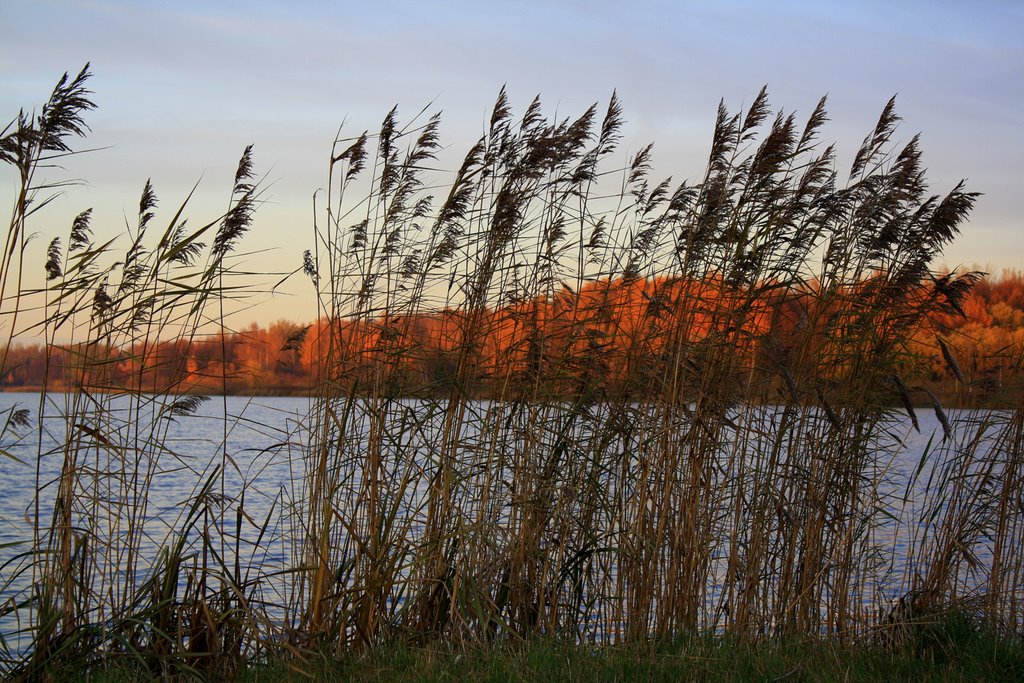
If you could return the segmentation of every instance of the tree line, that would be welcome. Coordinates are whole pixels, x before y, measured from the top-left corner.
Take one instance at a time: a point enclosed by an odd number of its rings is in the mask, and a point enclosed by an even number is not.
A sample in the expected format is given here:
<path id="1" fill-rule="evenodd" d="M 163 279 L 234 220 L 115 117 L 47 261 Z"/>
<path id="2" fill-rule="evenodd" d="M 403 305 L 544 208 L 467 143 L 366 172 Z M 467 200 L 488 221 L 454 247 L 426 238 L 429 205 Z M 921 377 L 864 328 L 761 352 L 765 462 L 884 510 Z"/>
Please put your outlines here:
<path id="1" fill-rule="evenodd" d="M 108 363 L 77 363 L 90 355 L 78 344 L 13 346 L 0 385 L 7 390 L 70 390 L 83 385 L 124 392 L 181 383 L 198 393 L 310 394 L 328 356 L 332 359 L 331 377 L 356 391 L 378 389 L 397 395 L 439 395 L 456 389 L 474 396 L 515 395 L 517 385 L 536 393 L 538 384 L 553 396 L 568 395 L 581 383 L 617 397 L 643 391 L 688 369 L 667 367 L 680 343 L 691 344 L 687 365 L 700 364 L 699 343 L 738 328 L 745 373 L 765 380 L 766 401 L 788 381 L 781 369 L 813 318 L 820 329 L 812 331 L 822 344 L 842 323 L 844 302 L 835 303 L 836 310 L 823 316 L 813 291 L 798 292 L 761 286 L 752 302 L 750 290 L 734 288 L 722 279 L 699 282 L 668 279 L 618 279 L 587 282 L 577 292 L 567 285 L 553 297 L 511 303 L 476 313 L 453 309 L 396 316 L 354 317 L 335 321 L 339 334 L 331 337 L 326 319 L 304 324 L 286 320 L 174 341 L 146 340 L 126 349 L 109 349 Z M 955 404 L 1016 392 L 1021 382 L 1021 354 L 1024 349 L 1024 273 L 1010 269 L 996 276 L 979 279 L 957 306 L 936 314 L 909 338 L 900 380 L 907 385 L 927 388 Z M 707 303 L 705 309 L 689 307 L 682 321 L 673 303 L 685 295 Z M 942 285 L 938 280 L 933 286 L 921 285 L 922 296 Z M 950 377 L 957 379 L 958 394 L 950 394 Z M 343 346 L 327 354 L 330 342 Z M 736 316 L 722 315 L 722 311 L 736 310 Z"/>

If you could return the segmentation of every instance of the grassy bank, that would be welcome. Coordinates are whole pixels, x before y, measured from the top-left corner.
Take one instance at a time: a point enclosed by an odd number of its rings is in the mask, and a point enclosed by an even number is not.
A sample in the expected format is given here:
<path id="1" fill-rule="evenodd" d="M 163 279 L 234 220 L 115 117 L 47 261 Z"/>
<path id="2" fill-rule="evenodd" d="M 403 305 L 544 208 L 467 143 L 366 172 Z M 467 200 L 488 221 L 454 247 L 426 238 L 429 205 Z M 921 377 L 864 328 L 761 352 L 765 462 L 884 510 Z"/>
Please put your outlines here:
<path id="1" fill-rule="evenodd" d="M 596 650 L 542 641 L 515 647 L 484 649 L 476 645 L 459 650 L 387 648 L 306 669 L 316 680 L 401 681 L 524 681 L 547 683 L 554 681 L 606 682 L 645 681 L 980 681 L 1018 681 L 1024 673 L 1024 648 L 1019 644 L 1009 645 L 985 638 L 963 642 L 934 642 L 917 649 L 893 651 L 867 646 L 843 646 L 821 641 L 798 643 L 753 645 L 709 640 L 658 645 L 628 646 Z M 254 682 L 310 680 L 282 663 L 248 669 L 240 678 Z"/>
<path id="2" fill-rule="evenodd" d="M 350 680 L 385 683 L 403 681 L 548 682 L 555 681 L 606 682 L 638 681 L 1019 681 L 1024 674 L 1024 642 L 1005 640 L 983 629 L 964 614 L 951 614 L 909 627 L 898 642 L 846 644 L 823 639 L 749 643 L 727 639 L 699 638 L 598 648 L 544 638 L 514 644 L 446 646 L 379 645 L 367 652 L 339 656 L 309 653 L 302 659 L 250 662 L 238 675 L 238 680 L 253 683 Z M 99 683 L 124 683 L 149 680 L 150 672 L 136 668 L 129 662 L 99 667 L 85 676 L 67 672 L 66 681 L 87 680 Z"/>

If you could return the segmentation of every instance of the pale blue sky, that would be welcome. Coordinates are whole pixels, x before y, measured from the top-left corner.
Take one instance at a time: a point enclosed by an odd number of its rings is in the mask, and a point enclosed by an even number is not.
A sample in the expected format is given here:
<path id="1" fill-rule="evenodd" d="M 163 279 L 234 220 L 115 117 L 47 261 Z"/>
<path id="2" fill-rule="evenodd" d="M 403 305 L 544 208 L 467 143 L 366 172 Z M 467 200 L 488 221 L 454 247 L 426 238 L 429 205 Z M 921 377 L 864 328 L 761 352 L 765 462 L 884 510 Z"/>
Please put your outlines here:
<path id="1" fill-rule="evenodd" d="M 837 142 L 844 168 L 888 97 L 897 93 L 903 139 L 921 130 L 932 189 L 943 192 L 965 176 L 971 189 L 985 192 L 963 237 L 946 253 L 949 266 L 976 263 L 995 269 L 1024 266 L 1024 38 L 1024 2 L 539 2 L 215 3 L 4 1 L 0 6 L 0 118 L 43 101 L 59 74 L 91 60 L 97 109 L 88 119 L 93 132 L 88 144 L 110 148 L 68 161 L 67 176 L 86 179 L 33 226 L 44 234 L 63 233 L 73 213 L 93 205 L 97 231 L 113 234 L 133 210 L 144 180 L 151 175 L 165 210 L 181 199 L 200 176 L 204 177 L 192 216 L 210 219 L 223 208 L 236 159 L 246 144 L 255 143 L 256 168 L 268 174 L 270 202 L 259 211 L 249 246 L 274 249 L 273 261 L 295 266 L 312 239 L 310 196 L 325 181 L 325 159 L 338 125 L 347 118 L 351 133 L 374 128 L 395 102 L 408 118 L 432 99 L 444 113 L 442 135 L 454 158 L 473 141 L 499 88 L 505 82 L 519 113 L 538 92 L 551 112 L 576 113 L 618 89 L 627 119 L 623 153 L 654 140 L 656 175 L 695 178 L 702 169 L 718 100 L 739 109 L 767 82 L 773 105 L 807 115 L 822 94 L 829 93 L 831 119 L 824 136 Z M 260 319 L 313 317 L 309 294 L 297 281 L 295 298 L 279 297 L 260 308 Z"/>

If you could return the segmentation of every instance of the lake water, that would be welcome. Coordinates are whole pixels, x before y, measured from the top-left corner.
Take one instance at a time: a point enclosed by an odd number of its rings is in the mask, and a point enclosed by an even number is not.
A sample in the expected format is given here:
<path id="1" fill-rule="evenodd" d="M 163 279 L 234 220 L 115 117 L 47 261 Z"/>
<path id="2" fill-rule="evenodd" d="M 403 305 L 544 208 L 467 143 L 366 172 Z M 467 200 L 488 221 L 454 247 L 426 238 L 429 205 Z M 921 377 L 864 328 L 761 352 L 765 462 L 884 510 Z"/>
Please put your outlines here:
<path id="1" fill-rule="evenodd" d="M 199 490 L 218 467 L 226 473 L 210 492 L 244 508 L 240 549 L 246 563 L 269 578 L 291 564 L 291 536 L 281 512 L 287 501 L 300 501 L 304 493 L 303 445 L 309 441 L 304 426 L 312 402 L 309 398 L 245 397 L 214 397 L 200 405 L 193 415 L 171 415 L 158 403 L 135 405 L 128 399 L 116 399 L 95 422 L 103 428 L 87 435 L 122 448 L 95 448 L 78 464 L 84 480 L 92 479 L 103 500 L 99 507 L 113 510 L 149 480 L 145 546 L 152 557 L 182 525 Z M 0 601 L 9 605 L 23 595 L 33 579 L 30 572 L 16 573 L 31 546 L 34 515 L 48 521 L 61 469 L 67 425 L 63 417 L 73 400 L 87 401 L 84 397 L 51 393 L 43 403 L 43 419 L 39 422 L 40 398 L 38 394 L 0 394 L 0 415 L 16 407 L 28 408 L 32 424 L 18 436 L 9 428 L 3 445 L 8 457 L 0 456 Z M 896 421 L 878 443 L 887 452 L 875 483 L 882 498 L 907 502 L 879 519 L 872 533 L 884 553 L 893 592 L 907 569 L 910 542 L 917 530 L 907 527 L 906 520 L 920 518 L 918 507 L 926 499 L 934 460 L 921 467 L 921 454 L 940 443 L 943 429 L 934 415 L 920 411 L 920 434 L 911 428 L 908 420 Z M 415 453 L 421 467 L 431 463 L 441 427 L 440 414 L 434 414 L 415 430 L 409 430 L 407 417 L 424 412 L 421 404 L 411 400 L 397 402 L 387 425 L 403 452 Z M 463 449 L 487 448 L 473 440 L 482 423 L 499 419 L 508 425 L 517 418 L 513 409 L 481 401 L 468 407 L 477 417 L 468 420 Z M 971 425 L 980 415 L 949 411 L 957 431 L 949 445 L 968 441 L 974 434 Z M 0 632 L 16 651 L 25 638 L 20 635 L 16 612 L 0 618 Z M 288 601 L 286 584 L 268 579 L 260 589 L 267 604 L 282 605 Z M 342 449 L 357 454 L 366 438 L 365 420 L 354 419 Z M 408 490 L 400 515 L 416 509 L 415 499 L 423 494 L 426 478 Z M 137 478 L 121 476 L 113 486 L 106 475 L 113 467 L 137 473 Z M 102 532 L 108 539 L 126 531 L 113 522 Z M 766 408 L 758 419 L 770 421 L 778 418 L 778 409 Z M 135 579 L 145 580 L 148 564 L 142 561 Z M 984 563 L 986 548 L 982 542 L 976 553 Z M 409 534 L 418 534 L 418 522 L 408 526 Z M 44 483 L 37 499 L 36 480 Z"/>

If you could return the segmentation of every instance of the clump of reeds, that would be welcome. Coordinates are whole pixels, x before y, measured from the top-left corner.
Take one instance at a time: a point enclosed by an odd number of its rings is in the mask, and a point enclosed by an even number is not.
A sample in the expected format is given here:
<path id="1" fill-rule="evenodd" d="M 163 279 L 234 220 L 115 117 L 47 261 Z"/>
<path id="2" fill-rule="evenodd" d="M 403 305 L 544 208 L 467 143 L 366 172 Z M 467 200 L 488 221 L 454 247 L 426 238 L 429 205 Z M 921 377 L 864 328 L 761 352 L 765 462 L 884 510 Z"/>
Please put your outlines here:
<path id="1" fill-rule="evenodd" d="M 76 78 L 63 77 L 39 115 L 21 114 L 2 137 L 3 160 L 18 168 L 20 184 L 4 259 L 3 282 L 19 285 L 4 301 L 8 333 L 44 336 L 47 364 L 60 365 L 71 392 L 49 393 L 45 380 L 34 422 L 38 447 L 35 503 L 26 513 L 33 535 L 27 550 L 4 568 L 18 592 L 0 611 L 18 630 L 4 634 L 4 668 L 21 678 L 36 679 L 71 663 L 85 664 L 99 657 L 135 657 L 160 676 L 193 669 L 231 671 L 259 631 L 247 603 L 254 589 L 247 576 L 258 549 L 243 546 L 238 528 L 245 516 L 245 481 L 241 490 L 225 491 L 226 469 L 237 468 L 227 435 L 208 459 L 188 460 L 168 438 L 168 425 L 195 412 L 205 399 L 189 392 L 207 379 L 186 368 L 188 344 L 201 335 L 225 335 L 225 302 L 245 297 L 253 286 L 232 273 L 231 256 L 236 243 L 249 226 L 259 191 L 253 183 L 251 150 L 242 154 L 226 214 L 199 227 L 186 224 L 187 198 L 159 225 L 156 192 L 148 180 L 141 194 L 136 224 L 119 240 L 95 241 L 89 209 L 75 218 L 66 237 L 53 237 L 47 250 L 44 287 L 31 289 L 22 256 L 28 218 L 50 200 L 44 193 L 62 185 L 38 179 L 54 156 L 72 154 L 70 138 L 85 131 L 81 116 L 93 106 L 85 86 L 90 73 L 85 68 Z M 150 507 L 155 481 L 180 468 L 193 469 L 200 483 L 173 517 Z M 31 302 L 36 318 L 27 330 L 17 328 L 21 301 Z M 43 462 L 60 461 L 57 478 L 49 480 Z M 226 355 L 218 363 L 223 378 L 233 371 Z"/>
<path id="2" fill-rule="evenodd" d="M 47 251 L 45 288 L 23 294 L 42 301 L 47 348 L 78 377 L 75 391 L 62 398 L 43 393 L 38 413 L 40 455 L 63 463 L 56 481 L 37 481 L 33 542 L 15 571 L 32 575 L 31 586 L 0 611 L 24 619 L 28 648 L 5 651 L 4 670 L 31 679 L 70 662 L 133 656 L 155 675 L 233 673 L 241 660 L 272 650 L 303 658 L 399 640 L 488 641 L 544 635 L 600 644 L 697 633 L 728 634 L 741 640 L 777 636 L 868 637 L 928 611 L 972 597 L 994 627 L 1018 633 L 1021 627 L 1021 407 L 966 428 L 933 401 L 943 432 L 916 469 L 935 477 L 934 500 L 911 500 L 886 486 L 917 405 L 932 394 L 903 380 L 912 338 L 942 315 L 955 315 L 977 274 L 933 274 L 933 262 L 958 231 L 976 197 L 959 185 L 942 197 L 928 195 L 917 137 L 898 147 L 894 103 L 889 102 L 842 177 L 834 149 L 818 140 L 827 116 L 823 99 L 806 120 L 772 110 L 763 90 L 744 113 L 719 106 L 706 172 L 695 184 L 653 179 L 651 146 L 615 165 L 623 118 L 617 97 L 574 118 L 550 120 L 537 99 L 517 119 L 503 90 L 485 130 L 445 187 L 428 171 L 440 149 L 440 117 L 403 123 L 392 109 L 378 132 L 336 141 L 302 270 L 316 290 L 320 320 L 284 345 L 283 352 L 311 345 L 316 394 L 298 441 L 279 444 L 277 457 L 292 458 L 295 476 L 263 521 L 246 513 L 247 482 L 234 457 L 226 399 L 221 440 L 196 468 L 200 483 L 172 522 L 148 514 L 153 482 L 178 455 L 167 442 L 167 423 L 201 407 L 191 388 L 208 380 L 183 367 L 185 355 L 161 357 L 157 340 L 188 344 L 202 333 L 222 334 L 218 376 L 225 391 L 232 368 L 223 334 L 231 300 L 253 290 L 233 274 L 231 256 L 259 201 L 249 148 L 242 155 L 225 215 L 198 228 L 185 227 L 183 203 L 156 233 L 156 193 L 147 181 L 123 256 L 112 242 L 95 244 L 86 211 Z M 21 277 L 20 246 L 42 150 L 68 151 L 66 137 L 84 131 L 80 115 L 91 107 L 83 74 L 61 82 L 41 117 L 23 115 L 3 139 L 4 160 L 19 167 L 23 181 L 3 270 L 3 287 Z M 891 521 L 916 524 L 922 535 L 903 556 L 892 544 Z M 273 537 L 290 556 L 286 570 L 259 565 Z M 987 567 L 977 560 L 977 545 L 993 538 Z M 958 367 L 953 349 L 939 341 L 950 368 Z M 901 595 L 900 610 L 880 608 Z"/>
<path id="3" fill-rule="evenodd" d="M 337 144 L 322 223 L 317 223 L 314 280 L 321 303 L 319 388 L 300 512 L 304 532 L 294 593 L 296 627 L 311 641 L 345 647 L 406 635 L 473 639 L 546 633 L 607 642 L 694 630 L 729 631 L 741 636 L 834 633 L 846 639 L 872 630 L 883 595 L 884 545 L 874 530 L 899 504 L 879 490 L 900 444 L 888 436 L 902 419 L 890 407 L 915 404 L 899 375 L 910 340 L 940 312 L 954 312 L 977 275 L 931 277 L 931 264 L 958 231 L 976 196 L 958 186 L 944 196 L 928 196 L 917 138 L 900 148 L 892 141 L 898 119 L 889 101 L 840 185 L 832 147 L 817 142 L 826 114 L 823 100 L 801 127 L 792 115 L 772 114 L 763 91 L 744 115 L 720 108 L 705 177 L 695 184 L 649 180 L 651 148 L 644 148 L 621 169 L 604 166 L 618 139 L 622 116 L 617 99 L 576 119 L 549 121 L 536 100 L 517 121 L 502 91 L 486 132 L 468 153 L 439 209 L 434 209 L 420 170 L 436 149 L 438 119 L 401 128 L 392 110 L 379 132 L 372 166 L 367 133 Z M 432 353 L 448 366 L 436 390 L 407 403 L 408 368 Z M 366 168 L 373 169 L 354 202 L 348 198 Z M 425 319 L 436 325 L 433 336 L 416 332 Z"/>

